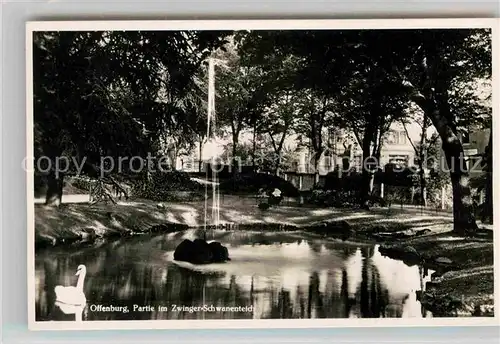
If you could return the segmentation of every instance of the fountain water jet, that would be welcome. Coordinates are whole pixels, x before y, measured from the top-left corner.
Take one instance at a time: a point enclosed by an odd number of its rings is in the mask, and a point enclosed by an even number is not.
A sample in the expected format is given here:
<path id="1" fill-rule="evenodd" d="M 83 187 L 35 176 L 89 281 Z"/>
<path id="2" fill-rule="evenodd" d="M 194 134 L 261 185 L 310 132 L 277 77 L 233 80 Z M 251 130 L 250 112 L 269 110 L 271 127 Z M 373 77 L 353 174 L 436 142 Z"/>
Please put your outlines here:
<path id="1" fill-rule="evenodd" d="M 206 168 L 205 201 L 204 213 L 205 217 L 204 222 L 203 239 L 196 239 L 192 241 L 187 239 L 181 242 L 176 248 L 173 255 L 175 261 L 180 261 L 200 265 L 198 264 L 220 263 L 230 260 L 227 248 L 219 242 L 207 242 L 208 188 L 209 180 L 212 185 L 212 212 L 211 221 L 213 226 L 212 235 L 212 240 L 214 237 L 214 231 L 220 224 L 220 194 L 218 185 L 217 170 L 214 157 L 212 156 L 210 179 L 208 175 L 209 171 L 209 167 Z M 215 136 L 214 129 L 216 124 L 215 117 L 215 93 L 214 70 L 214 59 L 209 59 L 208 82 L 207 128 L 206 141 Z"/>
<path id="2" fill-rule="evenodd" d="M 215 59 L 211 58 L 209 59 L 208 74 L 208 91 L 207 114 L 207 140 L 214 136 L 216 123 L 215 110 Z M 211 170 L 210 179 L 212 187 L 212 200 L 211 219 L 215 229 L 217 229 L 220 223 L 220 194 L 218 184 L 217 167 L 216 162 L 214 157 L 212 157 L 212 161 L 210 165 Z M 205 220 L 204 224 L 205 238 L 206 240 L 206 233 L 208 201 L 208 182 L 205 187 Z M 208 167 L 205 174 L 208 181 Z"/>

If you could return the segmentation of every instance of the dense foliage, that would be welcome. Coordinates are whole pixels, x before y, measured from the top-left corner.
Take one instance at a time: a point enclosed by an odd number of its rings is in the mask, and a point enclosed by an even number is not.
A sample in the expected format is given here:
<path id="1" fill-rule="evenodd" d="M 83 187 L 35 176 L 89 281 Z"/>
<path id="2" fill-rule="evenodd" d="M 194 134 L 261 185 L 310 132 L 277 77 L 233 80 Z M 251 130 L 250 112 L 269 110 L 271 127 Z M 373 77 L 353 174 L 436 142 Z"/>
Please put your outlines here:
<path id="1" fill-rule="evenodd" d="M 250 193 L 256 195 L 260 192 L 270 190 L 277 188 L 281 190 L 283 197 L 295 197 L 299 196 L 299 192 L 295 186 L 289 182 L 275 175 L 263 173 L 244 173 L 240 174 L 237 174 L 231 178 L 225 180 L 221 182 L 220 187 L 221 192 L 228 193 Z"/>
<path id="2" fill-rule="evenodd" d="M 204 196 L 204 187 L 199 183 L 192 181 L 190 177 L 187 173 L 176 171 L 171 171 L 167 172 L 159 172 L 153 173 L 148 177 L 138 180 L 135 182 L 131 191 L 132 197 L 160 201 L 186 201 L 200 199 Z"/>
<path id="3" fill-rule="evenodd" d="M 370 165 L 359 174 L 349 174 L 340 178 L 328 174 L 324 187 L 338 195 L 336 204 L 344 204 L 344 198 L 365 208 L 374 204 L 374 186 L 384 183 L 387 187 L 385 198 L 403 197 L 420 203 L 435 202 L 442 186 L 452 185 L 455 231 L 463 234 L 477 230 L 472 199 L 461 134 L 472 128 L 480 130 L 491 126 L 491 31 L 486 29 L 414 29 L 408 30 L 313 30 L 216 32 L 206 31 L 155 31 L 37 32 L 34 36 L 34 71 L 35 157 L 46 156 L 53 161 L 59 156 L 68 156 L 83 164 L 83 174 L 95 179 L 103 176 L 99 160 L 104 156 L 116 159 L 125 156 L 168 155 L 175 170 L 175 161 L 179 154 L 199 149 L 200 161 L 207 135 L 225 135 L 230 141 L 225 152 L 231 165 L 237 157 L 243 157 L 254 170 L 261 168 L 279 175 L 282 169 L 293 167 L 286 156 L 295 151 L 284 142 L 292 133 L 301 138 L 301 145 L 308 149 L 315 174 L 315 184 L 319 186 L 319 161 L 332 147 L 327 135 L 333 131 L 347 132 L 364 159 L 379 159 L 386 135 L 393 123 L 418 122 L 422 129 L 421 142 L 412 142 L 417 158 L 418 169 L 416 173 L 406 170 L 395 173 L 388 165 L 381 171 Z M 265 174 L 239 174 L 234 167 L 220 187 L 225 192 L 254 192 L 263 187 L 278 187 L 290 196 L 298 193 L 295 187 L 278 177 Z M 147 182 L 136 191 L 149 197 L 164 198 L 171 190 L 195 187 L 188 179 L 175 174 L 147 175 Z M 491 217 L 491 142 L 485 155 L 485 178 L 478 180 L 487 193 L 482 217 Z M 423 155 L 436 155 L 438 150 L 448 165 L 458 167 L 445 175 L 438 169 L 423 169 Z M 63 184 L 53 172 L 47 176 L 47 202 L 59 198 Z M 134 180 L 132 167 L 128 164 L 119 171 L 107 171 L 106 181 L 116 186 L 117 175 Z M 214 86 L 214 105 L 211 131 L 207 129 L 208 91 Z M 344 145 L 344 152 L 335 152 L 336 156 L 349 157 L 354 145 Z M 250 143 L 242 141 L 244 133 L 253 135 Z M 258 159 L 263 150 L 274 159 Z M 427 129 L 433 127 L 436 136 L 427 138 Z M 209 56 L 213 63 L 214 69 L 206 67 Z M 74 164 L 66 173 L 75 174 Z"/>

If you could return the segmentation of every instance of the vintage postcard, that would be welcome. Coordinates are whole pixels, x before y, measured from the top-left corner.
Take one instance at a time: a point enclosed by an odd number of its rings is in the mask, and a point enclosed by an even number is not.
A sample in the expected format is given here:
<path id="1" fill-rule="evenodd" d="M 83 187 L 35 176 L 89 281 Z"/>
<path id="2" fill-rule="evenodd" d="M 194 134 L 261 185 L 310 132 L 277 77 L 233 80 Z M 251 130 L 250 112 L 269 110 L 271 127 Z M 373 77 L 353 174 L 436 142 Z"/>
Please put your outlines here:
<path id="1" fill-rule="evenodd" d="M 498 191 L 493 180 L 494 111 L 498 111 L 498 21 L 494 19 L 413 20 L 128 21 L 28 22 L 27 27 L 27 156 L 23 162 L 28 182 L 28 310 L 30 329 L 259 328 L 278 327 L 496 325 L 494 270 L 493 203 Z"/>

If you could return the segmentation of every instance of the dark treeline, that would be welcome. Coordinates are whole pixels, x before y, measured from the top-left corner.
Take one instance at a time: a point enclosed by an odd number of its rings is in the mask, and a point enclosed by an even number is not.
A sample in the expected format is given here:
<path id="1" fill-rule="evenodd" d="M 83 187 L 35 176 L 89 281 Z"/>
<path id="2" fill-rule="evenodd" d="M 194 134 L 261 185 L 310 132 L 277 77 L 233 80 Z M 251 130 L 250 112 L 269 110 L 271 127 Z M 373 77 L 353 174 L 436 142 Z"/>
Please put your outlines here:
<path id="1" fill-rule="evenodd" d="M 35 158 L 45 156 L 54 162 L 58 156 L 71 156 L 84 163 L 83 174 L 95 178 L 103 177 L 99 157 L 145 156 L 149 153 L 170 155 L 173 161 L 183 150 L 191 150 L 198 146 L 201 161 L 202 147 L 207 138 L 207 58 L 211 57 L 224 62 L 215 65 L 217 133 L 231 137 L 230 153 L 233 157 L 246 153 L 255 164 L 257 150 L 267 149 L 279 157 L 267 165 L 277 173 L 287 164 L 285 138 L 292 133 L 300 134 L 313 152 L 313 163 L 316 168 L 328 145 L 323 132 L 331 128 L 349 131 L 362 150 L 363 158 L 379 158 L 384 139 L 392 123 L 408 120 L 416 108 L 422 115 L 422 128 L 435 127 L 448 166 L 457 166 L 449 172 L 453 194 L 454 230 L 461 234 L 477 231 L 471 196 L 471 191 L 460 132 L 470 127 L 489 128 L 491 124 L 491 108 L 488 97 L 491 75 L 491 31 L 479 29 L 425 29 L 419 30 L 244 31 L 236 32 L 187 31 L 87 32 L 37 32 L 34 36 L 34 76 Z M 60 204 L 64 176 L 53 169 L 45 177 L 47 181 L 47 205 Z M 376 169 L 366 168 L 362 173 L 359 204 L 367 205 Z M 133 174 L 126 170 L 106 174 L 107 181 L 118 185 L 116 178 L 134 178 Z M 244 129 L 253 132 L 252 146 L 245 148 L 239 141 Z M 491 180 L 491 140 L 484 159 L 487 180 Z M 492 212 L 492 182 L 485 181 L 487 210 Z M 422 153 L 427 142 L 422 139 L 415 151 Z M 479 94 L 483 87 L 487 96 Z M 65 174 L 76 173 L 70 169 Z"/>

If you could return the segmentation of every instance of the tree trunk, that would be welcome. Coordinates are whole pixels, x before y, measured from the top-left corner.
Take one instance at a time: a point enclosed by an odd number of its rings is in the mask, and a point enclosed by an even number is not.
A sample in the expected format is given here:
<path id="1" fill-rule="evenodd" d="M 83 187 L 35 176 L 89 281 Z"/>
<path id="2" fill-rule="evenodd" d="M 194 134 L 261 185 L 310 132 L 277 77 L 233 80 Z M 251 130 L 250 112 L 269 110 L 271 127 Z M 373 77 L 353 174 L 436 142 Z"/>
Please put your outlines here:
<path id="1" fill-rule="evenodd" d="M 254 121 L 253 127 L 253 131 L 252 148 L 252 169 L 255 173 L 256 169 L 255 157 L 256 153 L 256 121 Z"/>
<path id="2" fill-rule="evenodd" d="M 46 200 L 45 205 L 58 207 L 62 201 L 63 188 L 64 182 L 64 176 L 61 172 L 57 176 L 55 172 L 51 172 L 48 176 L 46 196 Z"/>
<path id="3" fill-rule="evenodd" d="M 456 126 L 456 116 L 451 113 L 449 94 L 452 85 L 447 72 L 446 63 L 435 42 L 427 42 L 424 48 L 426 61 L 425 74 L 426 81 L 423 92 L 414 92 L 412 99 L 424 112 L 436 129 L 442 141 L 442 147 L 450 171 L 453 199 L 453 212 L 454 220 L 453 231 L 459 235 L 474 234 L 478 229 L 474 214 L 474 210 L 469 183 L 469 175 L 462 143 L 459 138 Z"/>
<path id="4" fill-rule="evenodd" d="M 425 207 L 427 206 L 426 187 L 426 183 L 425 172 L 423 168 L 423 163 L 421 162 L 419 162 L 420 167 L 419 165 L 420 172 L 419 170 L 420 183 L 421 203 L 421 205 Z"/>
<path id="5" fill-rule="evenodd" d="M 472 203 L 471 200 L 470 189 L 468 185 L 469 181 L 469 177 L 467 175 L 459 173 L 454 173 L 451 178 L 452 182 L 453 198 L 454 232 L 461 235 L 464 235 L 468 233 L 474 233 L 478 228 L 474 216 Z"/>
<path id="6" fill-rule="evenodd" d="M 421 193 L 422 191 L 422 205 L 423 207 L 427 207 L 427 189 L 425 185 L 422 188 Z M 424 183 L 425 184 L 426 184 L 425 180 Z"/>
<path id="7" fill-rule="evenodd" d="M 316 186 L 319 182 L 320 177 L 319 172 L 319 168 L 321 156 L 322 152 L 314 152 L 314 158 L 313 156 L 314 162 L 314 172 L 315 174 L 314 183 Z"/>
<path id="8" fill-rule="evenodd" d="M 167 154 L 170 161 L 172 171 L 177 169 L 177 150 L 174 143 L 168 148 Z"/>
<path id="9" fill-rule="evenodd" d="M 366 162 L 371 155 L 371 136 L 366 129 L 363 139 L 362 146 L 362 152 L 363 152 L 361 165 L 362 171 L 362 184 L 360 188 L 361 193 L 360 196 L 360 204 L 363 209 L 369 209 L 371 189 L 373 182 L 374 176 L 371 172 L 367 167 Z"/>
<path id="10" fill-rule="evenodd" d="M 360 204 L 362 208 L 368 210 L 370 205 L 370 196 L 371 192 L 370 188 L 373 183 L 374 175 L 367 170 L 363 168 L 362 177 L 361 193 L 360 198 L 361 204 Z"/>
<path id="11" fill-rule="evenodd" d="M 199 143 L 199 159 L 198 166 L 199 172 L 202 172 L 203 162 L 202 164 L 203 152 L 203 140 L 200 140 Z"/>
<path id="12" fill-rule="evenodd" d="M 424 113 L 422 124 L 421 139 L 419 151 L 419 173 L 420 181 L 421 201 L 421 205 L 426 207 L 427 203 L 426 190 L 426 180 L 424 166 L 424 159 L 426 158 L 427 144 L 427 130 L 430 124 L 429 119 L 426 113 Z"/>
<path id="13" fill-rule="evenodd" d="M 280 175 L 281 157 L 282 159 L 281 153 L 283 149 L 283 146 L 286 135 L 286 130 L 284 131 L 282 135 L 280 140 L 278 144 L 276 144 L 275 140 L 271 132 L 269 132 L 269 134 L 274 152 L 275 156 L 273 157 L 273 161 L 275 165 L 275 175 L 278 176 Z"/>
<path id="14" fill-rule="evenodd" d="M 238 161 L 239 160 L 237 156 L 238 152 L 238 147 L 239 135 L 238 133 L 234 133 L 233 136 L 232 154 L 231 161 L 231 167 L 232 173 L 233 175 L 237 175 L 239 171 Z"/>
<path id="15" fill-rule="evenodd" d="M 276 158 L 276 162 L 275 175 L 278 176 L 280 175 L 280 169 L 281 159 L 281 155 L 282 154 L 278 153 Z"/>
<path id="16" fill-rule="evenodd" d="M 454 231 L 458 234 L 463 235 L 476 232 L 478 228 L 475 219 L 470 187 L 469 184 L 469 175 L 464 155 L 463 147 L 457 135 L 449 128 L 440 129 L 446 135 L 442 138 L 443 142 L 442 146 L 450 172 L 452 187 L 453 199 Z"/>
<path id="17" fill-rule="evenodd" d="M 484 168 L 486 175 L 486 183 L 484 189 L 485 194 L 485 198 L 483 206 L 481 220 L 484 224 L 485 223 L 493 224 L 493 197 L 492 174 L 492 149 L 493 151 L 492 142 L 492 128 L 490 132 L 489 142 L 485 150 L 485 164 Z"/>
<path id="18" fill-rule="evenodd" d="M 451 117 L 446 90 L 449 89 L 440 85 L 440 90 L 434 94 L 436 102 L 432 102 L 427 99 L 418 96 L 413 99 L 421 108 L 431 120 L 434 126 L 438 132 L 442 141 L 442 147 L 450 173 L 453 195 L 453 210 L 454 222 L 453 231 L 460 235 L 471 234 L 476 232 L 478 228 L 474 215 L 474 211 L 469 183 L 469 175 L 464 155 L 463 147 L 454 124 L 449 118 Z"/>
<path id="19" fill-rule="evenodd" d="M 445 200 L 446 194 L 446 190 L 445 186 L 442 186 L 441 189 L 441 210 L 445 210 L 446 208 Z"/>

